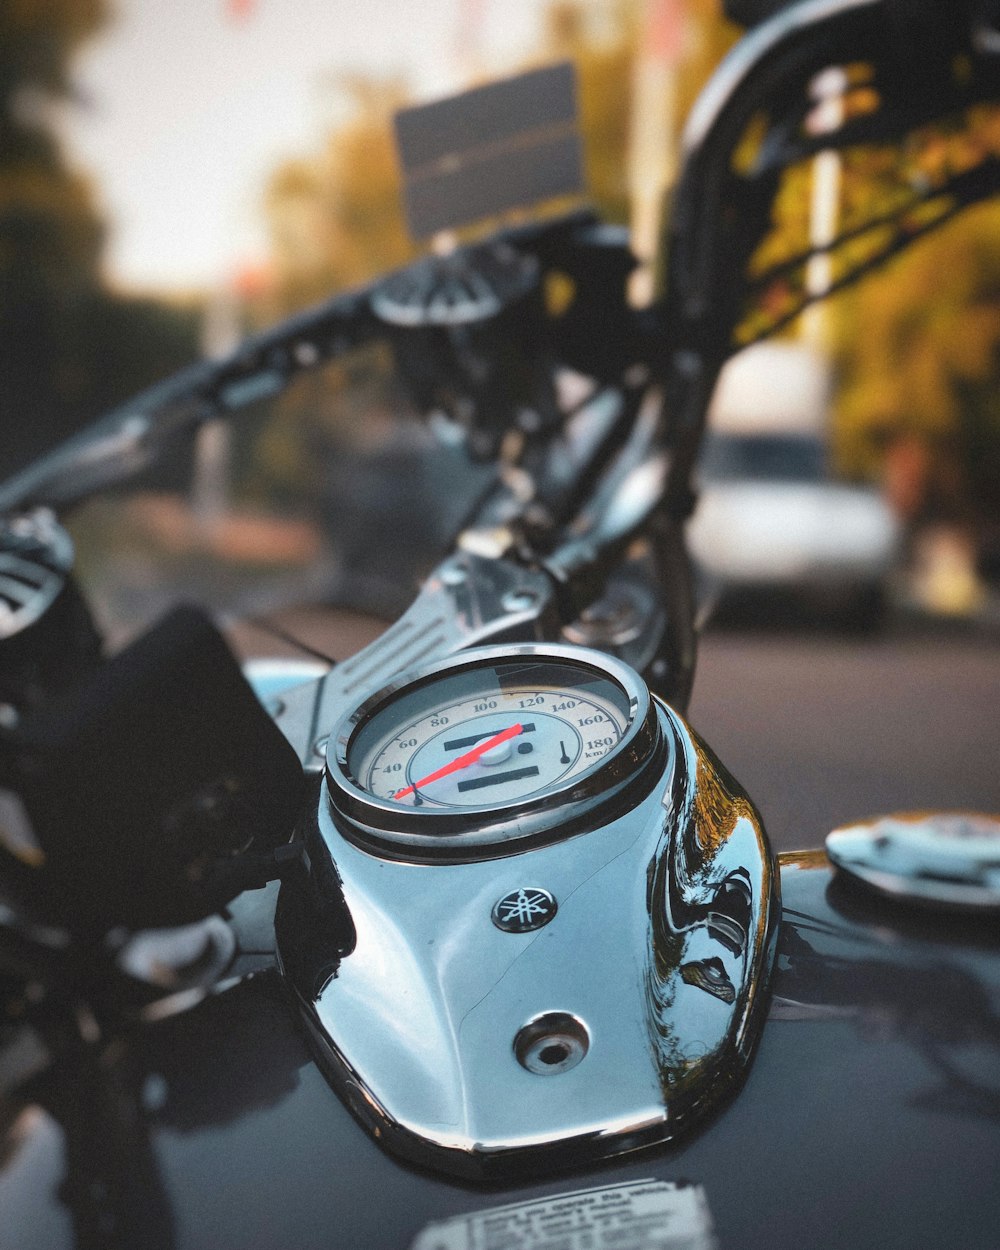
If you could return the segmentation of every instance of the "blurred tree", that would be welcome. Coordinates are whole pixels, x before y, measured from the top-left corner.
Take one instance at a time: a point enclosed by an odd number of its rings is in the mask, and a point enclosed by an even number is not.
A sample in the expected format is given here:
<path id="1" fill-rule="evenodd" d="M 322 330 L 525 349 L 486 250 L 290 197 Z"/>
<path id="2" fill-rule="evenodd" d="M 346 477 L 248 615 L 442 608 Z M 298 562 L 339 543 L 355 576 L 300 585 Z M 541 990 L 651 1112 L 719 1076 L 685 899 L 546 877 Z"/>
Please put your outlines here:
<path id="1" fill-rule="evenodd" d="M 580 127 L 583 143 L 588 194 L 600 214 L 607 220 L 626 223 L 630 214 L 626 162 L 628 150 L 633 88 L 633 62 L 640 29 L 637 5 L 619 0 L 598 11 L 571 0 L 556 0 L 547 10 L 545 34 L 537 64 L 545 64 L 564 59 L 573 61 L 577 74 Z"/>
<path id="2" fill-rule="evenodd" d="M 323 151 L 315 159 L 287 162 L 274 173 L 267 188 L 266 203 L 276 281 L 275 306 L 266 309 L 267 316 L 290 312 L 335 292 L 362 282 L 413 257 L 415 248 L 407 236 L 402 215 L 400 181 L 392 129 L 392 115 L 408 102 L 404 83 L 346 74 L 334 82 L 348 105 L 348 121 L 331 134 Z"/>
<path id="3" fill-rule="evenodd" d="M 720 62 L 740 36 L 741 28 L 723 17 L 721 0 L 685 0 L 687 19 L 685 44 L 679 69 L 678 116 L 683 124 L 702 89 Z"/>
<path id="4" fill-rule="evenodd" d="M 192 315 L 143 300 L 116 298 L 104 288 L 99 268 L 104 233 L 89 182 L 68 167 L 53 129 L 56 106 L 72 97 L 70 66 L 76 50 L 102 27 L 108 16 L 107 0 L 5 0 L 0 6 L 0 425 L 0 473 L 9 472 L 110 405 L 192 356 L 197 345 Z"/>
<path id="5" fill-rule="evenodd" d="M 568 58 L 577 66 L 581 128 L 585 152 L 588 193 L 599 213 L 607 220 L 626 222 L 630 215 L 627 163 L 633 120 L 636 63 L 643 39 L 650 39 L 662 15 L 657 12 L 665 0 L 608 0 L 603 5 L 582 4 L 577 0 L 554 0 L 546 14 L 546 33 L 539 62 Z M 720 18 L 720 0 L 682 0 L 678 17 L 681 24 L 680 47 L 675 79 L 676 103 L 672 111 L 679 130 L 703 85 L 736 39 L 739 29 Z"/>
<path id="6" fill-rule="evenodd" d="M 270 179 L 266 200 L 278 292 L 277 305 L 263 310 L 267 318 L 302 306 L 332 292 L 363 281 L 412 259 L 417 248 L 407 236 L 401 206 L 400 180 L 392 127 L 393 113 L 411 102 L 404 81 L 353 74 L 339 77 L 334 83 L 347 105 L 349 119 L 331 134 L 323 151 L 315 159 L 285 163 Z M 607 219 L 624 221 L 628 215 L 625 158 L 628 138 L 631 60 L 636 32 L 635 4 L 614 0 L 604 12 L 600 30 L 595 30 L 591 8 L 569 0 L 559 0 L 548 9 L 545 36 L 533 65 L 571 58 L 578 67 L 581 116 L 589 189 L 598 208 Z"/>
<path id="7" fill-rule="evenodd" d="M 405 230 L 392 122 L 393 114 L 409 102 L 403 82 L 353 74 L 336 76 L 331 83 L 347 108 L 347 120 L 331 133 L 317 157 L 286 162 L 273 173 L 266 191 L 265 207 L 271 240 L 272 282 L 265 298 L 254 303 L 250 314 L 259 322 L 272 321 L 411 260 L 417 249 Z M 314 494 L 323 504 L 333 492 L 334 465 L 354 465 L 356 476 L 371 449 L 400 437 L 391 417 L 405 406 L 386 350 L 372 348 L 298 380 L 281 398 L 257 435 L 247 488 L 256 495 L 300 504 Z M 340 502 L 348 511 L 358 503 L 341 492 Z"/>
<path id="8" fill-rule="evenodd" d="M 1000 358 L 1000 205 L 984 204 L 968 210 L 832 300 L 831 343 L 841 379 L 831 435 L 838 468 L 853 476 L 897 475 L 903 460 L 920 479 L 907 485 L 906 515 L 936 514 L 954 519 L 976 513 L 1000 517 L 1000 408 L 995 391 Z M 1000 108 L 979 105 L 958 117 L 922 128 L 899 146 L 858 147 L 843 153 L 839 229 L 860 233 L 834 253 L 833 279 L 863 263 L 892 240 L 892 227 L 862 228 L 897 211 L 904 233 L 945 216 L 954 206 L 946 190 L 948 179 L 1000 156 Z M 753 259 L 758 275 L 803 253 L 808 247 L 811 167 L 808 162 L 787 171 L 772 209 L 773 227 Z M 805 270 L 799 265 L 770 280 L 749 308 L 739 334 L 747 342 L 786 318 L 802 296 Z M 845 99 L 848 113 L 874 108 L 878 99 L 869 89 L 866 67 L 852 67 L 852 87 Z M 917 187 L 931 198 L 921 206 L 912 204 Z"/>
<path id="9" fill-rule="evenodd" d="M 1000 205 L 984 204 L 970 211 L 896 260 L 888 271 L 871 279 L 841 300 L 837 349 L 843 380 L 835 433 L 840 462 L 848 472 L 870 475 L 881 466 L 885 450 L 914 439 L 929 450 L 924 508 L 955 519 L 970 510 L 1000 519 L 1000 401 L 995 383 L 1000 365 Z"/>
<path id="10" fill-rule="evenodd" d="M 277 291 L 276 302 L 259 310 L 268 320 L 411 260 L 416 248 L 406 235 L 401 205 L 399 174 L 392 130 L 392 114 L 411 102 L 405 81 L 353 74 L 337 77 L 333 85 L 347 105 L 347 120 L 332 133 L 316 158 L 288 162 L 277 169 L 268 184 L 266 200 Z M 642 31 L 643 4 L 638 0 L 611 0 L 599 5 L 572 0 L 556 0 L 547 7 L 539 50 L 525 68 L 569 58 L 577 67 L 580 113 L 589 196 L 604 219 L 623 222 L 629 219 L 627 168 L 634 57 Z M 719 0 L 686 0 L 685 49 L 678 75 L 682 118 L 713 68 L 736 37 L 736 27 L 719 19 Z"/>
<path id="11" fill-rule="evenodd" d="M 68 63 L 77 46 L 97 30 L 105 18 L 105 0 L 64 0 L 43 6 L 26 0 L 14 0 L 0 7 L 0 340 L 0 413 L 3 423 L 3 458 L 8 469 L 36 445 L 38 424 L 54 425 L 56 412 L 79 397 L 81 368 L 66 327 L 76 311 L 94 295 L 102 233 L 86 183 L 67 169 L 50 127 L 52 101 L 69 95 Z"/>

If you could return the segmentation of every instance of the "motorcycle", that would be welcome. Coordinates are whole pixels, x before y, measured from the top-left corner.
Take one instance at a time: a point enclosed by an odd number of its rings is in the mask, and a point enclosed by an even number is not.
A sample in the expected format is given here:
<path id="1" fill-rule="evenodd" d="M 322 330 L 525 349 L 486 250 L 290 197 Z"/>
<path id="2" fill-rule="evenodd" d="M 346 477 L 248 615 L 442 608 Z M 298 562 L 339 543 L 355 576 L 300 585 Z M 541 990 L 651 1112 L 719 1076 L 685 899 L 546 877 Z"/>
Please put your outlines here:
<path id="1" fill-rule="evenodd" d="M 625 299 L 633 260 L 625 234 L 583 211 L 512 228 L 378 279 L 155 387 L 0 487 L 0 933 L 0 1245 L 9 1246 L 625 1247 L 995 1245 L 1000 1097 L 995 822 L 975 816 L 892 818 L 832 835 L 827 849 L 773 857 L 754 802 L 684 719 L 696 661 L 694 594 L 682 536 L 706 409 L 720 368 L 741 342 L 779 330 L 809 302 L 805 252 L 763 269 L 755 260 L 784 170 L 826 148 L 889 142 L 997 96 L 1000 34 L 987 6 L 804 0 L 755 26 L 718 70 L 691 113 L 670 219 L 663 298 L 640 310 Z M 373 341 L 385 342 L 418 408 L 437 411 L 495 473 L 452 547 L 400 619 L 350 658 L 241 667 L 205 613 L 183 607 L 109 659 L 73 575 L 73 544 L 56 514 L 146 468 L 172 438 L 284 388 L 293 376 Z M 920 182 L 893 214 L 845 231 L 844 286 L 1000 184 L 995 156 Z M 849 65 L 844 119 L 835 134 L 810 128 L 812 82 L 830 65 Z M 554 273 L 569 279 L 573 298 L 553 311 L 544 287 Z M 567 369 L 588 383 L 569 403 L 557 383 Z"/>

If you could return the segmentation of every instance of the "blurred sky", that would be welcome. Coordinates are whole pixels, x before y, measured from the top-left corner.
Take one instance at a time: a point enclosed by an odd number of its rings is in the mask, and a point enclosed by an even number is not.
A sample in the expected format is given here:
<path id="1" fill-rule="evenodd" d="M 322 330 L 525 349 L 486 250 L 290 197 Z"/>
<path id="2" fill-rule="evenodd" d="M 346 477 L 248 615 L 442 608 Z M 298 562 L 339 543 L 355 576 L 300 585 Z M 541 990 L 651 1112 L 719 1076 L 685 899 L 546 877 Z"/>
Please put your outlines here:
<path id="1" fill-rule="evenodd" d="M 216 284 L 267 255 L 261 207 L 268 174 L 286 157 L 317 152 L 344 103 L 334 81 L 340 72 L 403 73 L 420 101 L 464 88 L 475 51 L 491 70 L 513 68 L 537 38 L 544 7 L 540 0 L 170 0 L 116 0 L 116 17 L 80 56 L 75 77 L 85 104 L 68 110 L 63 123 L 71 161 L 94 175 L 101 207 L 112 228 L 106 253 L 108 278 L 126 288 L 185 291 Z"/>

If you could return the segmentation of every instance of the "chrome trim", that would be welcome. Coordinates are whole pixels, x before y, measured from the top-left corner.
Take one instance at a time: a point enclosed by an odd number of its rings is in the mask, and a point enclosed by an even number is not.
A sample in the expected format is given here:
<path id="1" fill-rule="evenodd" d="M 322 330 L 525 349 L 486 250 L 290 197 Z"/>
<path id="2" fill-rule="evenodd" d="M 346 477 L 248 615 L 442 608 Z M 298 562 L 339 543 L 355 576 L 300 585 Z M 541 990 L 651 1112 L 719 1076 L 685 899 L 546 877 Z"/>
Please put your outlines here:
<path id="1" fill-rule="evenodd" d="M 487 559 L 464 551 L 447 558 L 425 581 L 416 600 L 397 622 L 366 647 L 338 665 L 323 678 L 288 691 L 274 720 L 296 750 L 306 771 L 321 771 L 330 731 L 371 692 L 397 673 L 493 641 L 528 641 L 555 632 L 553 584 L 547 575 L 502 559 Z M 519 598 L 514 608 L 510 606 L 516 594 Z"/>
<path id="2" fill-rule="evenodd" d="M 326 778 L 330 802 L 345 836 L 377 854 L 430 862 L 451 861 L 510 854 L 517 849 L 577 833 L 639 800 L 638 789 L 648 789 L 662 768 L 663 740 L 647 686 L 630 667 L 602 653 L 570 645 L 528 644 L 477 648 L 398 676 L 374 693 L 341 722 L 329 739 L 326 760 Z M 565 662 L 607 678 L 622 689 L 629 703 L 629 724 L 618 744 L 603 759 L 539 796 L 498 807 L 478 807 L 448 812 L 436 807 L 425 811 L 378 799 L 361 788 L 350 774 L 347 757 L 351 740 L 364 723 L 402 692 L 446 674 L 524 658 Z"/>
<path id="3" fill-rule="evenodd" d="M 723 111 L 750 71 L 754 69 L 781 43 L 797 32 L 812 29 L 818 24 L 856 10 L 878 7 L 884 0 L 805 0 L 781 9 L 746 33 L 733 47 L 718 67 L 698 97 L 688 116 L 682 135 L 682 153 L 686 157 L 694 150 L 702 146 Z"/>
<path id="4" fill-rule="evenodd" d="M 948 911 L 989 914 L 1000 912 L 1000 816 L 952 811 L 931 813 L 900 813 L 835 829 L 826 838 L 826 849 L 831 862 L 844 873 L 878 893 L 903 902 Z"/>
<path id="5" fill-rule="evenodd" d="M 320 1067 L 355 1115 L 389 1151 L 426 1167 L 462 1176 L 486 1178 L 579 1164 L 674 1138 L 713 1111 L 739 1084 L 763 1023 L 778 915 L 777 879 L 763 829 L 749 800 L 672 709 L 654 704 L 661 735 L 668 741 L 654 783 L 636 803 L 588 833 L 499 858 L 432 864 L 377 857 L 344 836 L 324 795 L 310 843 L 312 894 L 283 886 L 277 921 L 279 965 L 297 1000 Z M 527 882 L 544 888 L 558 900 L 558 913 L 543 929 L 519 934 L 500 932 L 490 920 L 494 902 Z M 719 915 L 731 913 L 724 941 L 717 936 Z M 543 1058 L 535 1043 L 563 1046 Z"/>

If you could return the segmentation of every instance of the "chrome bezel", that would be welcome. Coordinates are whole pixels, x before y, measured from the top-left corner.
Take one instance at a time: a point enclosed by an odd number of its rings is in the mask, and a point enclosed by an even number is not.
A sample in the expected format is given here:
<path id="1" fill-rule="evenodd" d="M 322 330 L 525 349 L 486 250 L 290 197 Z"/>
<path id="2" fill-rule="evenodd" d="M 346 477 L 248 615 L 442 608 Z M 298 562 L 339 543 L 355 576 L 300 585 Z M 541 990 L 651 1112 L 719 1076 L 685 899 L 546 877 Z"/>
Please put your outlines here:
<path id="1" fill-rule="evenodd" d="M 358 845 L 390 858 L 432 862 L 454 862 L 506 855 L 592 827 L 598 817 L 608 819 L 609 809 L 634 803 L 663 768 L 649 769 L 653 761 L 661 762 L 667 747 L 647 686 L 631 667 L 598 651 L 570 645 L 515 644 L 477 648 L 396 677 L 364 700 L 330 736 L 326 760 L 326 775 L 332 809 L 342 832 Z M 620 687 L 627 697 L 629 722 L 621 739 L 609 754 L 584 771 L 540 795 L 498 807 L 485 805 L 454 810 L 420 810 L 377 798 L 362 789 L 347 766 L 348 751 L 354 736 L 367 721 L 401 693 L 447 674 L 528 657 L 590 669 Z"/>

